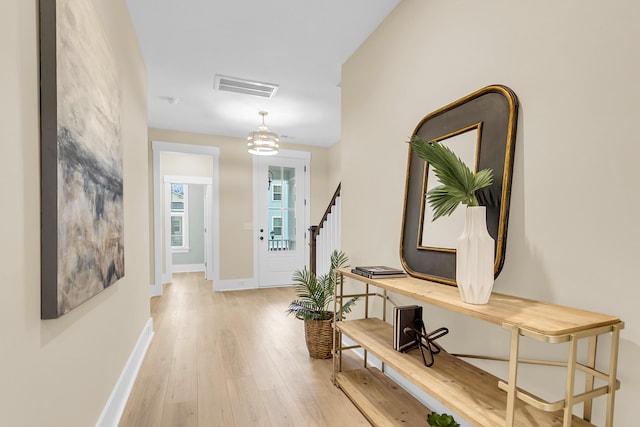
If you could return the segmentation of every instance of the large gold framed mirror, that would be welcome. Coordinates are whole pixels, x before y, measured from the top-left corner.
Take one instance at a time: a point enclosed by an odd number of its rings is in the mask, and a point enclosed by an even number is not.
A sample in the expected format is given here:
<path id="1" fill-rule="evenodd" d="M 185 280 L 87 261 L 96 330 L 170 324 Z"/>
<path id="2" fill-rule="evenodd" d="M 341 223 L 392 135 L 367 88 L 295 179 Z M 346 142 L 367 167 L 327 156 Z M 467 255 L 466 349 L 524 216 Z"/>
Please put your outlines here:
<path id="1" fill-rule="evenodd" d="M 517 122 L 518 102 L 515 93 L 504 85 L 491 85 L 450 104 L 424 117 L 417 126 L 413 134 L 427 140 L 435 140 L 449 147 L 474 171 L 490 168 L 495 172 L 493 185 L 482 190 L 477 194 L 480 204 L 486 206 L 487 228 L 495 243 L 495 260 L 494 271 L 496 278 L 503 267 L 506 244 L 507 228 Z M 401 243 L 401 261 L 406 271 L 412 276 L 456 286 L 455 276 L 456 238 L 463 232 L 465 215 L 463 206 L 458 208 L 451 216 L 432 221 L 433 213 L 426 201 L 425 193 L 439 184 L 429 165 L 409 148 Z"/>

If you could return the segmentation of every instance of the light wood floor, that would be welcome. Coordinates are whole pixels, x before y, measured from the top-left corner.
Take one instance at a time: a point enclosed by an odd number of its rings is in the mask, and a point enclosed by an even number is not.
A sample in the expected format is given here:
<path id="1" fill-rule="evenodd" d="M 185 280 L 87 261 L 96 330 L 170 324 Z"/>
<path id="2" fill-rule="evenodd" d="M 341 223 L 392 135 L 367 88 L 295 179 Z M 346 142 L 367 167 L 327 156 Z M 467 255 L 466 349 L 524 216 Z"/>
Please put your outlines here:
<path id="1" fill-rule="evenodd" d="M 330 380 L 332 360 L 310 360 L 305 346 L 302 322 L 287 316 L 284 311 L 294 296 L 292 287 L 218 293 L 211 292 L 211 282 L 205 281 L 201 273 L 184 273 L 174 276 L 174 282 L 166 287 L 163 296 L 151 299 L 151 311 L 154 321 L 155 336 L 148 351 L 119 425 L 132 427 L 153 426 L 221 426 L 228 427 L 271 426 L 275 427 L 290 426 L 366 426 L 370 425 L 340 390 L 333 386 Z"/>

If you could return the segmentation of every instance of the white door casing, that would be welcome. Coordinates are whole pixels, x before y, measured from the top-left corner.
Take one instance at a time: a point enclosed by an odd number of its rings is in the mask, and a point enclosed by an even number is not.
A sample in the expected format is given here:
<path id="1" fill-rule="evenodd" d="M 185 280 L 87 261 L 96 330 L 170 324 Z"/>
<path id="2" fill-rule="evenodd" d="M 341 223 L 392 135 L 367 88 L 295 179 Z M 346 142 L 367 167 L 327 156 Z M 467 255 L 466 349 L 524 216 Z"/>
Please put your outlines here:
<path id="1" fill-rule="evenodd" d="M 170 220 L 171 212 L 171 184 L 204 185 L 205 189 L 204 206 L 205 206 L 204 217 L 204 247 L 205 279 L 212 280 L 210 271 L 213 264 L 211 257 L 214 253 L 211 249 L 212 244 L 211 239 L 211 234 L 207 231 L 212 229 L 212 218 L 209 214 L 211 207 L 206 204 L 211 201 L 207 199 L 207 193 L 212 192 L 212 178 L 184 176 L 175 176 L 163 175 L 164 187 L 164 230 L 165 263 L 166 273 L 170 278 L 172 274 L 172 261 Z"/>
<path id="2" fill-rule="evenodd" d="M 219 155 L 221 150 L 217 147 L 213 147 L 157 141 L 152 141 L 153 163 L 153 190 L 154 194 L 153 211 L 154 221 L 153 225 L 154 247 L 153 257 L 154 261 L 154 280 L 151 285 L 150 296 L 162 296 L 162 267 L 163 263 L 162 250 L 164 219 L 161 193 L 164 188 L 163 178 L 160 174 L 160 152 L 176 152 L 211 156 L 213 174 L 207 185 L 207 192 L 210 196 L 208 201 L 209 217 L 207 221 L 208 225 L 208 238 L 205 244 L 210 249 L 207 254 L 207 270 L 212 270 L 206 274 L 210 280 L 219 281 L 219 262 L 220 258 L 219 227 Z"/>

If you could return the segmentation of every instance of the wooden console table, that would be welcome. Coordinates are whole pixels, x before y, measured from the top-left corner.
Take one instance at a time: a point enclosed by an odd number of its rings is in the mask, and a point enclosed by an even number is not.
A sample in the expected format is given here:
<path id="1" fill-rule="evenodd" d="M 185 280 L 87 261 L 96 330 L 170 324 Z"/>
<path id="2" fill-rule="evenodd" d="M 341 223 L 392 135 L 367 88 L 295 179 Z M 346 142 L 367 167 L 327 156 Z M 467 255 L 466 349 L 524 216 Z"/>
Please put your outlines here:
<path id="1" fill-rule="evenodd" d="M 490 427 L 591 426 L 592 400 L 602 395 L 607 397 L 606 426 L 613 427 L 614 397 L 620 384 L 616 377 L 620 330 L 625 326 L 618 317 L 494 293 L 486 306 L 462 303 L 457 288 L 414 278 L 370 279 L 351 273 L 349 269 L 338 269 L 335 299 L 336 307 L 341 306 L 344 298 L 351 297 L 344 292 L 345 277 L 364 284 L 365 315 L 363 319 L 345 321 L 337 319 L 334 330 L 334 384 L 342 389 L 374 425 L 426 425 L 427 409 L 414 399 L 405 396 L 392 401 L 393 393 L 407 393 L 377 370 L 367 366 L 367 351 L 381 360 L 383 371 L 387 365 L 474 425 Z M 508 379 L 504 381 L 444 351 L 437 355 L 435 364 L 429 368 L 425 367 L 418 352 L 402 353 L 394 350 L 392 344 L 392 327 L 386 320 L 387 292 L 405 295 L 419 301 L 501 326 L 511 334 Z M 518 366 L 521 362 L 566 367 L 567 376 L 564 399 L 556 402 L 548 402 L 518 387 L 517 382 Z M 519 359 L 519 346 L 521 336 L 549 343 L 570 343 L 566 362 Z M 350 348 L 343 345 L 342 335 L 347 336 L 365 350 L 363 370 L 342 371 L 342 352 Z M 595 369 L 598 335 L 611 334 L 610 361 L 607 374 Z M 369 317 L 369 297 L 382 297 L 383 308 L 381 318 Z M 578 363 L 578 341 L 588 339 L 587 363 Z M 578 369 L 586 375 L 584 392 L 575 393 L 575 374 Z M 584 402 L 582 418 L 571 414 L 575 405 Z M 407 409 L 397 406 L 406 401 Z M 391 402 L 386 407 L 383 400 Z M 601 384 L 596 387 L 596 378 Z"/>

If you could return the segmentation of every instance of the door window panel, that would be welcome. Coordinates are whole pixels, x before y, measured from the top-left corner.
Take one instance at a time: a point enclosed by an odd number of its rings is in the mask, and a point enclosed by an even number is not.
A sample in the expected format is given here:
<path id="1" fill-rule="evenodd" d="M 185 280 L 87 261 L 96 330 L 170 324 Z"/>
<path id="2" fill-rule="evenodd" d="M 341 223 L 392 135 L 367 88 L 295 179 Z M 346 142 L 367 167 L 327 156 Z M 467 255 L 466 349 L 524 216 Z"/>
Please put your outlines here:
<path id="1" fill-rule="evenodd" d="M 268 210 L 269 220 L 269 251 L 287 251 L 296 249 L 296 230 L 295 197 L 296 189 L 295 168 L 276 166 L 269 166 L 269 180 L 270 184 L 269 189 L 270 194 Z"/>

